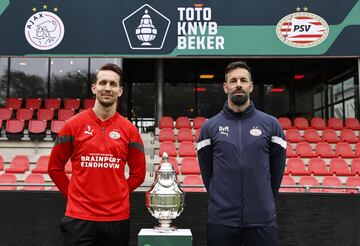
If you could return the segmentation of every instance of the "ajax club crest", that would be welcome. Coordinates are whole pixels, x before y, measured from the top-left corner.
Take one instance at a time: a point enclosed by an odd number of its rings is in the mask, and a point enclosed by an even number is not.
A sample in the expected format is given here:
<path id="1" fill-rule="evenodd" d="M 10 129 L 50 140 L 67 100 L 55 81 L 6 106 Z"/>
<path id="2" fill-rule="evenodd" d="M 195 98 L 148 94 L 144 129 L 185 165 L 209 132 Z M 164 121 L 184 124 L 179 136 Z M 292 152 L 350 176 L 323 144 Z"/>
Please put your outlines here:
<path id="1" fill-rule="evenodd" d="M 284 43 L 290 46 L 298 48 L 306 48 L 313 47 L 320 44 L 327 38 L 329 31 L 329 27 L 325 20 L 318 15 L 307 12 L 297 12 L 288 15 L 281 19 L 277 25 L 276 30 L 277 35 L 280 40 Z"/>
<path id="2" fill-rule="evenodd" d="M 64 36 L 64 26 L 62 20 L 54 13 L 47 11 L 42 11 L 34 14 L 29 18 L 25 25 L 25 35 L 26 39 L 31 46 L 39 50 L 49 50 L 54 48 L 59 45 L 62 40 Z"/>

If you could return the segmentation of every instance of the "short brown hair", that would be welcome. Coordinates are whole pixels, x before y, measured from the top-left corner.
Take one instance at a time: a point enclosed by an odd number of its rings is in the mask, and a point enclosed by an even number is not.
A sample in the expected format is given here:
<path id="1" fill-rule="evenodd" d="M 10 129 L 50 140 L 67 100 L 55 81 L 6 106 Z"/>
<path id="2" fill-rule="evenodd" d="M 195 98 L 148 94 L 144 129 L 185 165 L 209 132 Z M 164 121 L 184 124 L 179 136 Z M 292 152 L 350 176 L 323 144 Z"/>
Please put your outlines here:
<path id="1" fill-rule="evenodd" d="M 245 63 L 247 62 L 241 61 L 237 61 L 233 62 L 227 65 L 227 67 L 225 69 L 225 81 L 226 83 L 228 73 L 235 69 L 240 68 L 246 69 L 249 72 L 251 81 L 252 79 L 252 73 L 251 68 Z"/>
<path id="2" fill-rule="evenodd" d="M 122 86 L 122 78 L 123 74 L 122 70 L 118 65 L 111 63 L 107 63 L 100 67 L 96 74 L 95 78 L 95 82 L 94 82 L 95 84 L 97 80 L 97 76 L 100 71 L 102 71 L 109 70 L 114 72 L 119 75 L 120 78 L 119 85 Z"/>

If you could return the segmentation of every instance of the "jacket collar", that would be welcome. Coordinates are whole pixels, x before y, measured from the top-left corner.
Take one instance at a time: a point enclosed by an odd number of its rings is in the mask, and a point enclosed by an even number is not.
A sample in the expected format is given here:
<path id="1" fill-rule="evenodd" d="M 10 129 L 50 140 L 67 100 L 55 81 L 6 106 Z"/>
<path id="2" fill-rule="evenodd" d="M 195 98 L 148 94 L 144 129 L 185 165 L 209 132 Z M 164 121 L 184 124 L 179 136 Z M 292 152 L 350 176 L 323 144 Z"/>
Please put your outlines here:
<path id="1" fill-rule="evenodd" d="M 225 117 L 230 118 L 237 118 L 241 119 L 249 117 L 255 113 L 255 107 L 252 101 L 250 101 L 250 104 L 246 110 L 241 112 L 236 112 L 229 108 L 228 103 L 227 101 L 226 101 L 223 108 L 223 111 L 222 111 L 225 116 Z"/>

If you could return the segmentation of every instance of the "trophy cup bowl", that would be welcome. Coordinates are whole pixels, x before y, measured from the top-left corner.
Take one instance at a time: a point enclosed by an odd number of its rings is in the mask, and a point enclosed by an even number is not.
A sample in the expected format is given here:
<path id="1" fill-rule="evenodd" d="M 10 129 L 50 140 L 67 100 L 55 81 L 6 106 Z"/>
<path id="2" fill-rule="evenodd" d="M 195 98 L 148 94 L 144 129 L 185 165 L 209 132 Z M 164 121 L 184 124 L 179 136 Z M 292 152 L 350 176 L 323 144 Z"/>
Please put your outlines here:
<path id="1" fill-rule="evenodd" d="M 173 220 L 181 214 L 184 208 L 185 202 L 185 196 L 183 192 L 180 188 L 177 183 L 176 173 L 172 166 L 168 161 L 168 156 L 165 152 L 162 157 L 163 161 L 158 169 L 155 174 L 155 180 L 150 189 L 146 194 L 146 205 L 151 215 L 160 221 L 158 226 L 154 227 L 154 230 L 160 232 L 168 232 L 176 230 L 176 227 L 171 225 L 172 220 Z"/>

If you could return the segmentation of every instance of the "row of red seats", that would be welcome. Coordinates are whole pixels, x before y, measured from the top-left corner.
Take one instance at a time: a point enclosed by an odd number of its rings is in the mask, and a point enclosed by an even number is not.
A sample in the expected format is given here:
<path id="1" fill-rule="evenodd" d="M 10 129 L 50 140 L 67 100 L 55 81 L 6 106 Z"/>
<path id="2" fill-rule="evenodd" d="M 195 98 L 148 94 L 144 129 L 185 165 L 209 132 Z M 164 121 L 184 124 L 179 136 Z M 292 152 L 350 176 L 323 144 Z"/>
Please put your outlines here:
<path id="1" fill-rule="evenodd" d="M 6 126 L 5 128 L 7 137 L 12 136 L 10 135 L 19 136 L 20 139 L 23 135 L 25 127 L 25 121 L 24 121 L 12 119 L 6 121 Z M 29 120 L 27 128 L 29 132 L 29 136 L 36 135 L 45 135 L 46 133 L 47 126 L 48 122 L 45 120 Z M 52 120 L 50 124 L 51 124 L 50 128 L 51 132 L 53 135 L 57 135 L 65 123 L 65 121 L 61 120 Z M 1 125 L 1 119 L 0 121 L 0 127 Z"/>
<path id="2" fill-rule="evenodd" d="M 78 110 L 80 108 L 81 104 L 81 100 L 78 98 L 65 98 L 63 102 L 63 108 L 66 109 Z M 44 108 L 56 110 L 61 108 L 62 104 L 62 100 L 59 98 L 48 98 L 44 99 Z M 25 108 L 34 109 L 34 110 L 39 109 L 42 107 L 43 101 L 41 98 L 27 98 L 25 101 Z M 17 109 L 18 109 L 22 108 L 23 104 L 23 99 L 21 98 L 7 98 L 6 101 L 6 108 Z M 95 103 L 95 99 L 91 98 L 88 98 L 83 100 L 83 108 L 86 109 L 93 107 L 94 103 Z"/>
<path id="3" fill-rule="evenodd" d="M 174 122 L 174 119 L 170 116 L 162 116 L 159 121 L 159 127 L 160 129 L 165 128 L 169 128 L 173 129 L 175 126 L 177 129 L 184 128 L 192 128 L 197 129 L 201 128 L 202 124 L 206 121 L 206 118 L 201 116 L 198 116 L 194 118 L 192 124 L 188 116 L 179 116 Z M 175 125 L 174 123 L 175 121 Z"/>
<path id="4" fill-rule="evenodd" d="M 70 118 L 75 115 L 75 110 L 71 109 L 59 109 L 57 112 L 57 116 L 55 117 L 55 113 L 54 109 L 50 109 L 42 108 L 38 109 L 35 117 L 33 109 L 25 108 L 21 108 L 17 110 L 16 115 L 17 116 L 13 117 L 13 109 L 9 108 L 0 108 L 0 120 L 6 120 L 15 119 L 25 121 L 27 121 L 35 118 L 39 120 L 45 120 L 47 121 L 55 119 L 62 120 L 66 120 Z"/>
<path id="5" fill-rule="evenodd" d="M 344 128 L 348 128 L 354 130 L 360 130 L 360 124 L 357 118 L 346 118 L 344 123 L 342 119 L 336 118 L 329 118 L 327 121 L 327 125 L 324 119 L 322 118 L 315 117 L 310 120 L 310 125 L 308 120 L 307 119 L 303 117 L 299 117 L 295 118 L 293 124 L 290 119 L 286 117 L 280 117 L 278 119 L 283 129 L 285 130 L 293 128 L 296 128 L 300 130 L 304 130 L 310 128 L 321 130 L 328 128 L 331 128 L 336 130 L 340 130 Z"/>
<path id="6" fill-rule="evenodd" d="M 282 181 L 281 186 L 303 186 L 301 187 L 284 187 L 280 188 L 279 192 L 313 192 L 317 193 L 321 192 L 330 193 L 360 193 L 360 177 L 347 177 L 345 184 L 345 188 L 341 181 L 338 177 L 334 176 L 325 176 L 320 183 L 314 176 L 305 176 L 301 177 L 297 185 L 295 181 L 292 176 L 284 176 Z M 313 186 L 321 186 L 319 185 L 325 186 L 322 188 Z M 329 188 L 334 187 L 336 188 Z"/>
<path id="7" fill-rule="evenodd" d="M 25 173 L 25 172 L 30 170 L 30 161 L 27 155 L 17 155 L 12 158 L 12 159 L 10 163 L 10 167 L 9 167 L 5 169 L 5 173 Z M 36 166 L 30 171 L 33 173 L 39 173 L 46 174 L 48 171 L 48 166 L 49 156 L 45 155 L 39 157 L 36 162 Z M 69 160 L 65 167 L 65 171 L 66 173 L 70 173 L 72 172 L 72 168 L 71 163 Z M 0 171 L 4 170 L 4 161 L 2 156 L 0 156 Z"/>
<path id="8" fill-rule="evenodd" d="M 174 157 L 178 156 L 183 157 L 196 157 L 197 155 L 196 149 L 194 143 L 189 141 L 181 142 L 179 144 L 179 151 L 177 151 L 177 149 L 174 143 L 174 142 L 165 141 L 160 143 L 159 154 L 160 158 L 162 156 L 165 151 L 170 157 Z"/>
<path id="9" fill-rule="evenodd" d="M 196 129 L 195 138 L 195 140 L 193 134 L 192 129 L 188 128 L 180 128 L 177 133 L 177 136 L 175 137 L 174 129 L 170 128 L 161 128 L 159 134 L 159 141 L 162 142 L 167 141 L 176 142 L 176 139 L 178 142 L 189 141 L 193 142 L 193 141 L 198 139 L 200 133 L 200 129 Z"/>
<path id="10" fill-rule="evenodd" d="M 169 163 L 171 163 L 174 169 L 177 174 L 188 175 L 200 175 L 200 170 L 198 161 L 196 157 L 184 157 L 179 165 L 175 157 L 169 157 Z"/>
<path id="11" fill-rule="evenodd" d="M 336 143 L 341 141 L 342 142 L 355 143 L 359 142 L 359 138 L 358 137 L 352 129 L 342 129 L 339 137 L 338 135 L 334 129 L 326 129 L 322 130 L 322 132 L 321 137 L 318 131 L 314 129 L 307 129 L 303 132 L 303 136 L 298 129 L 288 129 L 286 132 L 286 140 L 289 142 L 299 142 L 304 141 L 312 143 L 315 143 L 323 141 L 331 143 Z"/>
<path id="12" fill-rule="evenodd" d="M 306 142 L 300 142 L 296 144 L 295 152 L 293 149 L 291 144 L 288 145 L 286 152 L 286 156 L 289 158 L 297 157 L 308 158 L 313 158 L 317 157 L 326 158 L 334 158 L 338 157 L 345 158 L 351 158 L 360 157 L 360 142 L 355 144 L 355 150 L 353 151 L 352 147 L 349 143 L 345 142 L 339 142 L 335 145 L 335 151 L 328 142 L 318 142 L 315 147 L 315 152 L 313 148 L 310 143 Z"/>
<path id="13" fill-rule="evenodd" d="M 306 166 L 303 159 L 299 158 L 291 158 L 287 160 L 287 165 L 285 171 L 285 175 L 304 176 L 310 175 L 321 176 L 330 176 L 334 175 L 341 176 L 360 176 L 360 159 L 358 158 L 352 159 L 350 166 L 350 168 L 348 164 L 344 159 L 339 158 L 335 158 L 331 159 L 329 163 L 329 168 L 323 159 L 317 158 L 310 159 Z"/>

